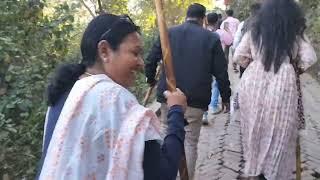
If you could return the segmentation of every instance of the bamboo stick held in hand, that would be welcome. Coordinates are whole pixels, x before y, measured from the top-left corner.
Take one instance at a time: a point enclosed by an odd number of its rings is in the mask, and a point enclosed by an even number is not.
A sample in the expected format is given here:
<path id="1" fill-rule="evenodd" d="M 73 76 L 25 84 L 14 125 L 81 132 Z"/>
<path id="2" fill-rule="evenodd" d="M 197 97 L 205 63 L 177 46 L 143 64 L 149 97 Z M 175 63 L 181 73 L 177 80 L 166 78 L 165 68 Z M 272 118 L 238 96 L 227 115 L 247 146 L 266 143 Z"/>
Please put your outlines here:
<path id="1" fill-rule="evenodd" d="M 164 67 L 166 75 L 167 84 L 168 86 L 168 90 L 172 91 L 176 91 L 176 83 L 175 76 L 172 63 L 172 57 L 170 45 L 169 41 L 167 28 L 163 11 L 163 4 L 161 0 L 155 0 L 155 1 L 157 16 L 158 23 L 160 35 L 161 46 L 163 58 Z"/>
<path id="2" fill-rule="evenodd" d="M 163 4 L 161 0 L 155 0 L 156 11 L 157 15 L 157 19 L 159 28 L 161 45 L 163 59 L 165 74 L 166 74 L 166 78 L 168 90 L 172 92 L 177 90 L 176 89 L 176 83 L 174 71 L 172 61 L 172 57 L 167 28 L 163 11 Z M 187 169 L 185 152 L 183 149 L 183 153 L 179 168 L 180 178 L 182 180 L 188 180 L 188 173 Z"/>

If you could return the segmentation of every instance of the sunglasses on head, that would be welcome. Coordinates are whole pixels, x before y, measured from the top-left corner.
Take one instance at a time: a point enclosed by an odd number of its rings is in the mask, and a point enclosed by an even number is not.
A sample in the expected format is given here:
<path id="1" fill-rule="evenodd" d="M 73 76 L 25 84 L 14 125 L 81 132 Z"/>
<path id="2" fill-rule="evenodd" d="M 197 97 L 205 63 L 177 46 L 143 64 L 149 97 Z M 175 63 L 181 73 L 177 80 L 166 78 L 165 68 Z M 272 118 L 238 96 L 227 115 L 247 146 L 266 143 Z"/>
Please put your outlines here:
<path id="1" fill-rule="evenodd" d="M 100 40 L 104 40 L 108 35 L 111 32 L 115 29 L 117 29 L 118 26 L 124 23 L 128 23 L 134 26 L 136 26 L 132 20 L 128 15 L 121 15 L 119 19 L 115 21 L 107 31 L 101 35 Z"/>

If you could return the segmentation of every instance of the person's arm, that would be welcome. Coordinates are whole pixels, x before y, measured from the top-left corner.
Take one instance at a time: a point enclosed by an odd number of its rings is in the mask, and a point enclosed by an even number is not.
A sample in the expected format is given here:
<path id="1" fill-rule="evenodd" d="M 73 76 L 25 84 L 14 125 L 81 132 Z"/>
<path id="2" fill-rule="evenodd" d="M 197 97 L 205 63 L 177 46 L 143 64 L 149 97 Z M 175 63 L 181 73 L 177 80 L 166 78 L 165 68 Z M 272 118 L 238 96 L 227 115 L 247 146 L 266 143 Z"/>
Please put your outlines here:
<path id="1" fill-rule="evenodd" d="M 314 64 L 316 63 L 317 59 L 317 57 L 315 51 L 310 42 L 307 36 L 304 36 L 304 39 L 300 38 L 298 41 L 298 62 L 298 67 L 301 71 L 301 73 L 305 72 L 306 70 Z"/>
<path id="2" fill-rule="evenodd" d="M 42 153 L 41 158 L 38 164 L 37 174 L 35 179 L 39 179 L 39 178 L 47 151 L 48 148 L 53 134 L 54 129 L 58 120 L 63 107 L 66 100 L 70 91 L 68 91 L 63 94 L 54 106 L 50 107 L 48 107 L 48 109 L 45 120 L 44 133 L 43 138 L 43 142 Z"/>
<path id="3" fill-rule="evenodd" d="M 173 105 L 170 109 L 168 113 L 168 125 L 167 134 L 161 147 L 159 143 L 154 140 L 145 142 L 145 149 L 143 166 L 144 168 L 144 180 L 171 180 L 176 178 L 184 147 L 185 132 L 184 129 L 185 121 L 182 107 L 178 105 Z"/>
<path id="4" fill-rule="evenodd" d="M 177 175 L 178 170 L 180 162 L 182 157 L 184 146 L 185 132 L 184 127 L 186 123 L 186 120 L 184 119 L 184 115 L 182 107 L 178 105 L 176 105 L 171 107 L 169 111 L 167 116 L 168 120 L 168 125 L 167 134 L 165 138 L 161 148 L 160 169 L 160 173 L 161 180 L 169 180 L 174 179 Z"/>
<path id="5" fill-rule="evenodd" d="M 251 34 L 252 33 L 249 32 L 245 33 L 240 43 L 236 49 L 236 50 L 234 54 L 234 62 L 240 65 L 241 67 L 246 68 L 252 60 L 252 57 L 250 47 L 250 40 Z"/>
<path id="6" fill-rule="evenodd" d="M 240 23 L 238 27 L 235 35 L 233 45 L 235 50 L 237 48 L 241 40 L 242 35 L 242 31 L 244 23 L 244 21 Z"/>
<path id="7" fill-rule="evenodd" d="M 230 30 L 229 32 L 224 30 L 219 30 L 223 32 L 222 33 L 224 37 L 222 40 L 225 45 L 227 46 L 231 46 L 233 42 L 232 32 L 231 34 Z"/>
<path id="8" fill-rule="evenodd" d="M 222 21 L 220 27 L 220 29 L 224 29 L 225 27 L 225 21 Z"/>
<path id="9" fill-rule="evenodd" d="M 216 79 L 223 103 L 229 103 L 230 99 L 231 93 L 230 83 L 228 75 L 228 67 L 226 58 L 222 48 L 220 40 L 217 40 L 214 44 L 212 51 L 213 55 L 212 72 Z"/>
<path id="10" fill-rule="evenodd" d="M 158 38 L 155 43 L 154 43 L 152 48 L 146 60 L 145 65 L 145 74 L 147 79 L 147 83 L 154 86 L 155 80 L 156 71 L 158 63 L 162 58 L 162 53 L 160 39 L 158 36 Z"/>

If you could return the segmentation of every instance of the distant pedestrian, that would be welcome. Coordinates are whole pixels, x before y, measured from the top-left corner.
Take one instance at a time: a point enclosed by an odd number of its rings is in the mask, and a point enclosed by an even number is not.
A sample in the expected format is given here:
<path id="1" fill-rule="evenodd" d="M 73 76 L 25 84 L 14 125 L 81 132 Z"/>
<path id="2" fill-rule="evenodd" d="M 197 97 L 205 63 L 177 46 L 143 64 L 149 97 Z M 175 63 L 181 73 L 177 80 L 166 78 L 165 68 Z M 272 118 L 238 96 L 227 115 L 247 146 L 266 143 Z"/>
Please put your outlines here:
<path id="1" fill-rule="evenodd" d="M 234 13 L 235 12 L 231 9 L 229 9 L 226 11 L 227 17 L 222 23 L 220 27 L 220 29 L 223 29 L 227 31 L 230 31 L 234 42 L 234 38 L 237 30 L 240 23 L 240 22 L 237 18 L 233 17 Z M 229 63 L 231 57 L 232 60 L 234 49 L 232 45 L 231 46 L 227 46 L 225 52 Z M 232 63 L 234 71 L 237 72 L 238 72 L 236 63 Z"/>
<path id="2" fill-rule="evenodd" d="M 219 36 L 224 52 L 226 48 L 226 47 L 231 45 L 233 40 L 231 33 L 223 29 L 220 29 L 219 21 L 219 17 L 218 14 L 214 13 L 209 13 L 207 16 L 207 20 L 208 24 L 207 29 L 215 34 L 217 34 Z M 217 114 L 219 113 L 224 109 L 219 108 L 218 104 L 219 100 L 219 96 L 220 94 L 218 86 L 218 82 L 215 80 L 213 80 L 212 84 L 211 101 L 209 105 L 209 110 L 204 113 L 202 121 L 203 125 L 208 125 L 208 113 L 210 109 L 213 114 Z M 223 60 L 225 59 L 220 59 Z"/>

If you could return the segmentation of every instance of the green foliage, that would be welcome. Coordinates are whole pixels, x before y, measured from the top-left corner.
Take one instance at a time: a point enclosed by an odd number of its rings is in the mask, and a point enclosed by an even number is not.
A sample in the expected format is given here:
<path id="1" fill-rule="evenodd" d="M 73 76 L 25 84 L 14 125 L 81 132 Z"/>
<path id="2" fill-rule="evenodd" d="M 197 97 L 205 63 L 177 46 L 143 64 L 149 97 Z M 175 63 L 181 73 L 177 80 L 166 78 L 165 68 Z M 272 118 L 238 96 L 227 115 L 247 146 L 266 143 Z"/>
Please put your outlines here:
<path id="1" fill-rule="evenodd" d="M 310 37 L 313 41 L 315 43 L 318 45 L 320 45 L 320 2 L 318 1 L 306 0 L 302 0 L 301 2 L 306 13 L 307 25 L 308 28 L 307 31 Z"/>
<path id="2" fill-rule="evenodd" d="M 209 10 L 213 9 L 212 5 L 212 1 L 210 0 L 164 0 L 164 9 L 166 20 L 167 23 L 169 27 L 175 25 L 182 23 L 184 21 L 186 14 L 187 8 L 190 4 L 195 3 L 200 3 L 205 6 Z M 152 0 L 148 1 L 142 0 L 136 0 L 134 5 L 133 8 L 134 9 L 132 13 L 136 17 L 138 18 L 135 18 L 143 23 L 139 23 L 139 24 L 143 24 L 145 29 L 151 29 L 155 27 L 156 25 L 156 17 L 155 6 Z"/>
<path id="3" fill-rule="evenodd" d="M 129 0 L 102 0 L 102 6 L 104 10 L 105 10 L 109 13 L 120 15 L 123 14 L 129 14 L 129 11 L 127 7 L 128 1 Z"/>
<path id="4" fill-rule="evenodd" d="M 257 1 L 255 0 L 241 0 L 237 1 L 232 1 L 232 3 L 230 7 L 230 8 L 234 10 L 236 17 L 237 17 L 241 20 L 245 20 L 248 16 L 249 18 L 250 10 L 250 5 L 254 3 L 255 2 Z"/>
<path id="5" fill-rule="evenodd" d="M 306 13 L 307 25 L 307 33 L 309 38 L 311 39 L 312 43 L 316 50 L 318 58 L 320 57 L 320 9 L 320 1 L 308 0 L 301 0 L 302 5 Z M 315 77 L 316 77 L 319 82 L 320 80 L 320 74 L 319 76 L 320 70 L 320 63 L 318 60 L 318 63 L 310 69 L 310 73 Z"/>
<path id="6" fill-rule="evenodd" d="M 7 174 L 14 179 L 21 178 L 33 179 L 41 149 L 43 124 L 46 106 L 43 94 L 46 86 L 48 75 L 56 65 L 68 55 L 69 48 L 68 47 L 72 39 L 71 34 L 74 30 L 74 22 L 73 9 L 66 3 L 56 5 L 50 15 L 44 15 L 45 1 L 35 0 L 13 0 L 11 1 L 1 1 L 0 4 L 1 11 L 0 16 L 1 27 L 0 32 L 0 59 L 1 67 L 0 72 L 1 78 L 0 87 L 5 87 L 5 95 L 0 96 L 0 159 L 1 163 L 0 168 L 0 175 Z"/>

